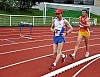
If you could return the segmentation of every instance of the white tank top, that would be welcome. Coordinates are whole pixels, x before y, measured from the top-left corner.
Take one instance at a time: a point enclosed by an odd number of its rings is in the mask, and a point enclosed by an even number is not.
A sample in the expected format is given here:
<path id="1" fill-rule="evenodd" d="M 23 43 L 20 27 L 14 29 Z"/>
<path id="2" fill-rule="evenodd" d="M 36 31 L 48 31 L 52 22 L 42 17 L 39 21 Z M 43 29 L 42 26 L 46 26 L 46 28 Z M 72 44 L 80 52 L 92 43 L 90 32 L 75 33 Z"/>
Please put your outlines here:
<path id="1" fill-rule="evenodd" d="M 62 34 L 63 32 L 64 34 L 64 23 L 65 19 L 63 17 L 61 21 L 57 20 L 59 19 L 57 18 L 54 19 L 55 23 L 54 21 L 55 27 L 54 25 L 55 33 L 54 35 L 57 36 L 61 36 Z"/>

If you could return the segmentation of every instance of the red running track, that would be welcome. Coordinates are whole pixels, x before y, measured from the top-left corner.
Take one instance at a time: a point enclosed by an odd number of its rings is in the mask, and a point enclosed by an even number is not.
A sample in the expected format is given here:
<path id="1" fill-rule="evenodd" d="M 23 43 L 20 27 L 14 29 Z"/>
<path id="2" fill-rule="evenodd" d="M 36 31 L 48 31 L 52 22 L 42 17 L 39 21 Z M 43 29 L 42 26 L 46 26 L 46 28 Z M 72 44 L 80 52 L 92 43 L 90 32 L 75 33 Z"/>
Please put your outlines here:
<path id="1" fill-rule="evenodd" d="M 48 70 L 49 66 L 51 65 L 55 58 L 55 56 L 52 56 L 52 46 L 53 41 L 52 39 L 53 35 L 51 32 L 49 27 L 33 27 L 32 40 L 29 40 L 24 38 L 20 38 L 19 33 L 19 29 L 17 26 L 16 28 L 12 27 L 13 28 L 0 28 L 1 32 L 0 33 L 0 77 L 39 77 L 52 71 Z M 90 52 L 91 50 L 90 56 L 93 55 L 100 53 L 99 48 L 100 50 L 100 37 L 99 32 L 100 34 L 100 28 L 94 28 L 94 32 L 91 32 L 90 43 Z M 82 72 L 77 75 L 77 77 L 84 77 L 84 73 L 85 75 L 85 77 L 100 77 L 99 70 L 100 72 L 100 69 L 98 69 L 100 61 L 100 60 L 95 61 L 97 62 L 92 63 L 89 67 L 85 68 Z M 69 36 L 65 37 L 67 38 L 67 42 L 65 43 L 62 51 L 66 51 L 63 53 L 68 54 L 72 53 L 74 47 L 76 42 L 77 36 L 77 32 L 74 32 L 79 29 L 78 28 L 74 28 L 74 31 L 73 33 L 67 35 Z M 83 40 L 80 45 L 76 58 L 76 60 L 72 60 L 68 55 L 68 57 L 66 60 L 66 62 L 62 64 L 60 60 L 59 62 L 56 69 L 58 69 L 64 66 L 69 65 L 69 64 L 77 61 L 84 58 L 85 53 L 84 40 Z M 57 77 L 71 77 L 80 69 L 85 65 L 88 63 L 88 62 L 69 70 L 61 74 L 57 75 Z M 29 30 L 26 28 L 24 29 L 23 30 L 24 35 L 25 33 L 28 34 Z M 90 71 L 88 70 L 93 69 Z M 49 56 L 50 54 L 51 56 Z M 96 72 L 93 72 L 94 71 Z"/>

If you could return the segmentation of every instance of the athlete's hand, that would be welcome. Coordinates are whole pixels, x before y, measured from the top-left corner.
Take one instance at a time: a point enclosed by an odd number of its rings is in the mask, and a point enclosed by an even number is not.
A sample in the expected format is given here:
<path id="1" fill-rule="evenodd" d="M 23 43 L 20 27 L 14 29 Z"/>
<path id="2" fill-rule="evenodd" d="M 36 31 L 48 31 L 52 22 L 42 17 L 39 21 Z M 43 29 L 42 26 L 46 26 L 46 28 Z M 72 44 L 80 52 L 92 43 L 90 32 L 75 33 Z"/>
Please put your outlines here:
<path id="1" fill-rule="evenodd" d="M 55 30 L 51 28 L 51 31 L 54 32 L 55 32 Z"/>
<path id="2" fill-rule="evenodd" d="M 65 37 L 66 35 L 66 33 L 63 33 L 62 37 Z"/>

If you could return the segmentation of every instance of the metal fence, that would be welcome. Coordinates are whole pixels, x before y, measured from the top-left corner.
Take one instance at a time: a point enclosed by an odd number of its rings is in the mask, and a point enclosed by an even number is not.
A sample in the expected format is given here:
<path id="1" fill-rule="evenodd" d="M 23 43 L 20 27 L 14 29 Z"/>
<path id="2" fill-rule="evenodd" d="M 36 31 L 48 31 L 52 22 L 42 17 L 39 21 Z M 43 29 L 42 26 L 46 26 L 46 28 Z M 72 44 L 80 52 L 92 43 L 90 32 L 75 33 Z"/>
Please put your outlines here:
<path id="1" fill-rule="evenodd" d="M 51 26 L 52 22 L 55 17 L 47 16 L 35 16 L 21 15 L 12 15 L 0 14 L 0 26 L 19 26 L 20 22 L 30 23 L 34 25 L 32 26 Z M 65 17 L 63 17 L 71 23 L 71 25 L 75 26 L 73 25 L 77 26 L 80 24 L 78 24 L 79 18 Z M 96 25 L 97 23 L 97 18 L 91 18 L 90 21 L 91 21 L 91 25 L 94 25 L 92 24 Z"/>

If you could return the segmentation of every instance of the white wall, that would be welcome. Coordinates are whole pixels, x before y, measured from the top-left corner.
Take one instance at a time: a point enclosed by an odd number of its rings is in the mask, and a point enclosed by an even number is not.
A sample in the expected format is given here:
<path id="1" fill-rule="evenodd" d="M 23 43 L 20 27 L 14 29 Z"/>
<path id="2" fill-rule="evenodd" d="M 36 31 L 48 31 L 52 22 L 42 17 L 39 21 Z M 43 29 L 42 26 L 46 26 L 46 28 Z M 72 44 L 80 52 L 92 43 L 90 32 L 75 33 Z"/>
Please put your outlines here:
<path id="1" fill-rule="evenodd" d="M 77 6 L 90 7 L 91 7 L 91 13 L 98 15 L 100 15 L 100 6 L 87 5 L 77 5 Z M 32 7 L 34 8 L 38 8 L 39 10 L 43 10 L 44 9 L 44 5 L 45 4 L 41 3 L 37 6 Z M 71 4 L 66 4 L 69 5 L 73 5 Z M 74 6 L 75 6 L 75 5 L 74 4 Z"/>
<path id="2" fill-rule="evenodd" d="M 100 6 L 91 6 L 91 13 L 98 15 L 100 15 Z"/>
<path id="3" fill-rule="evenodd" d="M 94 4 L 94 0 L 78 0 L 74 0 L 74 3 L 77 4 L 81 2 L 81 1 L 85 2 L 83 3 L 85 4 L 93 5 Z"/>

